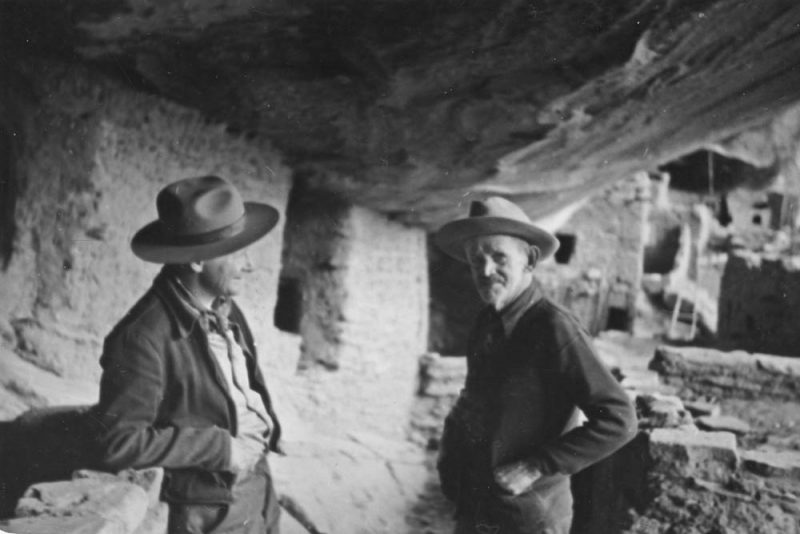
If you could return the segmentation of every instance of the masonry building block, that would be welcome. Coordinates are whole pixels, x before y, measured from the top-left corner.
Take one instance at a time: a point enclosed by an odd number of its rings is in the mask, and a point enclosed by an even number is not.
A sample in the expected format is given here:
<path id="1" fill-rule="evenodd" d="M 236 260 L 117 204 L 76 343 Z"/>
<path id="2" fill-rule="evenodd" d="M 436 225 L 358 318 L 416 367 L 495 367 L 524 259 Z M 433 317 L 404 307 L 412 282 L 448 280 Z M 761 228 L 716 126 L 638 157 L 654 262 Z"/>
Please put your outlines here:
<path id="1" fill-rule="evenodd" d="M 36 484 L 29 489 L 18 503 L 16 516 L 34 516 L 38 515 L 57 516 L 97 516 L 121 524 L 125 532 L 133 532 L 144 519 L 148 508 L 148 500 L 146 492 L 139 486 L 124 481 L 112 482 L 89 479 L 61 481 Z"/>
<path id="2" fill-rule="evenodd" d="M 735 434 L 727 432 L 701 432 L 691 427 L 671 429 L 661 428 L 653 430 L 650 436 L 650 454 L 655 463 L 654 470 L 672 477 L 693 477 L 716 482 L 725 482 L 737 468 L 739 463 Z"/>
<path id="3" fill-rule="evenodd" d="M 669 383 L 699 396 L 712 395 L 747 399 L 769 397 L 777 399 L 794 400 L 800 395 L 800 359 L 795 358 L 762 354 L 753 354 L 742 351 L 727 352 L 703 347 L 686 347 L 660 346 L 656 350 L 648 368 L 656 371 Z"/>
<path id="4" fill-rule="evenodd" d="M 770 448 L 762 448 L 760 449 L 741 451 L 742 466 L 749 471 L 761 476 L 776 477 L 783 477 L 791 479 L 800 483 L 800 451 L 790 450 L 777 450 Z"/>

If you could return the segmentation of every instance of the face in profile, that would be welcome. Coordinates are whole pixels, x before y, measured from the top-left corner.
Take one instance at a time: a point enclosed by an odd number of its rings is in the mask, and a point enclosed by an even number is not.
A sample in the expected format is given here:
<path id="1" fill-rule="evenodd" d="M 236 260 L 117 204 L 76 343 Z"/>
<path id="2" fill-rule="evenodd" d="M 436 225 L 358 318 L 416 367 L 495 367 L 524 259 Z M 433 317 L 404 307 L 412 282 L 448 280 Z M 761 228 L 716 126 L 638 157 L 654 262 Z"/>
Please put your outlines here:
<path id="1" fill-rule="evenodd" d="M 473 238 L 465 244 L 465 251 L 477 291 L 484 302 L 500 312 L 529 286 L 532 280 L 532 273 L 535 263 L 530 251 L 530 247 L 525 241 L 511 236 L 501 235 L 487 235 Z"/>
<path id="2" fill-rule="evenodd" d="M 231 254 L 209 260 L 204 261 L 202 269 L 198 274 L 198 283 L 204 292 L 215 297 L 227 297 L 240 294 L 244 274 L 253 269 L 245 250 L 241 250 Z"/>

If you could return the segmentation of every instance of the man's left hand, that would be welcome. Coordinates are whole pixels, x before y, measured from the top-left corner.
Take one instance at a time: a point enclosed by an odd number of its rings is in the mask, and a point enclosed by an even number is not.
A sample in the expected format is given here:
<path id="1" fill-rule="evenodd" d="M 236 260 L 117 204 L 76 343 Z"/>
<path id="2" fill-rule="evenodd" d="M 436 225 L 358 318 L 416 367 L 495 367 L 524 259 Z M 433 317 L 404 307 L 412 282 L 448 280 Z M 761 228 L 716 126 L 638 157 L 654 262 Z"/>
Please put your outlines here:
<path id="1" fill-rule="evenodd" d="M 495 481 L 501 489 L 515 496 L 524 492 L 530 488 L 542 475 L 538 468 L 534 467 L 527 462 L 523 461 L 519 461 L 501 466 L 494 470 L 494 475 Z"/>

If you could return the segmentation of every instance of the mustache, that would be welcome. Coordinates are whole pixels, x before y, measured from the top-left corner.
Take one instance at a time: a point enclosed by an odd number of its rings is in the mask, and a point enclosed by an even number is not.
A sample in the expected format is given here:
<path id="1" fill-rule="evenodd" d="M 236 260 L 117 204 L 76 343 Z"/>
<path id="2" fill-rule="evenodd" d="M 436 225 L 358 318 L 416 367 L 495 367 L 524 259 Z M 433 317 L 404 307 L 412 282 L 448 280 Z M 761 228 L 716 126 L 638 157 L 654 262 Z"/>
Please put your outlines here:
<path id="1" fill-rule="evenodd" d="M 503 284 L 504 280 L 498 276 L 487 276 L 489 277 L 479 276 L 478 279 L 478 283 L 482 285 L 489 285 L 495 283 Z"/>

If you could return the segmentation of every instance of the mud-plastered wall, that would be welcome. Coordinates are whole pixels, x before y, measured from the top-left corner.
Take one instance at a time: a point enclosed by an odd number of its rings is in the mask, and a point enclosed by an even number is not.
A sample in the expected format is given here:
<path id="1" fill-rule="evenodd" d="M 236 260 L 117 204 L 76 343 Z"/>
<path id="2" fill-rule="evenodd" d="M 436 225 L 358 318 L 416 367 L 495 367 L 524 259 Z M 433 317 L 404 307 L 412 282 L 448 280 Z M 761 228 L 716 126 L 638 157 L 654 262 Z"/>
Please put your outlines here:
<path id="1" fill-rule="evenodd" d="M 287 434 L 288 457 L 276 460 L 276 476 L 285 492 L 299 497 L 311 515 L 325 531 L 361 533 L 411 533 L 407 518 L 413 511 L 428 475 L 424 463 L 424 452 L 405 438 L 411 426 L 411 411 L 417 385 L 418 359 L 427 346 L 428 294 L 427 263 L 424 231 L 392 222 L 382 215 L 320 194 L 293 198 L 289 208 L 283 276 L 301 285 L 300 317 L 297 333 L 302 353 L 298 360 L 298 376 L 291 381 L 287 402 L 291 403 L 297 416 Z"/>
<path id="2" fill-rule="evenodd" d="M 562 246 L 553 258 L 539 266 L 539 278 L 547 293 L 572 310 L 592 333 L 610 328 L 630 331 L 635 313 L 635 298 L 642 278 L 646 219 L 650 206 L 650 184 L 646 175 L 642 173 L 616 183 L 587 201 L 557 232 Z"/>
<path id="3" fill-rule="evenodd" d="M 36 372 L 84 383 L 81 395 L 67 399 L 94 402 L 100 370 L 98 361 L 104 336 L 146 289 L 160 267 L 135 258 L 128 245 L 137 229 L 156 218 L 155 195 L 165 184 L 180 178 L 214 173 L 234 181 L 247 200 L 264 201 L 284 212 L 290 186 L 290 173 L 269 145 L 226 134 L 224 125 L 207 123 L 198 113 L 157 98 L 128 90 L 105 78 L 76 67 L 49 63 L 27 63 L 14 69 L 16 85 L 29 88 L 18 104 L 24 109 L 14 134 L 21 140 L 14 168 L 16 184 L 14 241 L 7 268 L 0 273 L 0 327 L 3 333 L 2 365 L 5 370 L 4 389 L 23 393 L 34 405 L 65 400 L 36 384 Z M 240 299 L 263 346 L 275 336 L 272 326 L 282 242 L 282 220 L 278 228 L 251 248 L 250 257 L 255 266 L 247 292 Z"/>
<path id="4" fill-rule="evenodd" d="M 797 327 L 800 316 L 800 266 L 794 257 L 766 257 L 754 252 L 738 251 L 730 255 L 725 267 L 720 286 L 718 326 L 718 336 L 720 345 L 726 348 L 740 348 L 748 351 L 789 356 L 800 356 L 800 331 Z"/>
<path id="5" fill-rule="evenodd" d="M 301 342 L 301 355 L 298 362 L 300 387 L 307 387 L 306 395 L 316 399 L 314 417 L 333 434 L 341 434 L 341 418 L 357 420 L 362 429 L 369 428 L 387 436 L 402 437 L 408 422 L 408 413 L 414 393 L 418 357 L 426 351 L 428 324 L 428 286 L 425 235 L 423 231 L 389 221 L 385 216 L 364 208 L 348 205 L 337 199 L 315 196 L 292 204 L 287 231 L 284 276 L 294 278 L 302 287 L 302 309 L 298 332 Z"/>

